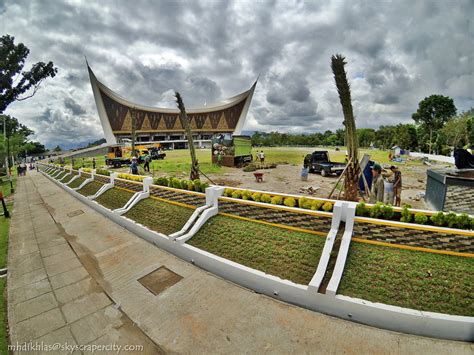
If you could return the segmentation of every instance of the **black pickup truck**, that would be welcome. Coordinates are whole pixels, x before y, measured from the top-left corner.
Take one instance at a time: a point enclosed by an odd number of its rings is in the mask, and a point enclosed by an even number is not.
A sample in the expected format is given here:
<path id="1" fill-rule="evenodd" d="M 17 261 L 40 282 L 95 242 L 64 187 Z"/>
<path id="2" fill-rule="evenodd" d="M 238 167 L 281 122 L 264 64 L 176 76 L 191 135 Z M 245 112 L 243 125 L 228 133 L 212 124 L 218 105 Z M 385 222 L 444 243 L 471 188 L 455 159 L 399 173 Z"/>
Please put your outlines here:
<path id="1" fill-rule="evenodd" d="M 329 160 L 329 156 L 328 151 L 315 151 L 311 154 L 307 154 L 304 159 L 304 167 L 309 168 L 309 172 L 320 172 L 322 176 L 326 176 L 330 175 L 335 174 L 339 176 L 343 171 L 345 167 L 345 164 L 332 162 Z"/>

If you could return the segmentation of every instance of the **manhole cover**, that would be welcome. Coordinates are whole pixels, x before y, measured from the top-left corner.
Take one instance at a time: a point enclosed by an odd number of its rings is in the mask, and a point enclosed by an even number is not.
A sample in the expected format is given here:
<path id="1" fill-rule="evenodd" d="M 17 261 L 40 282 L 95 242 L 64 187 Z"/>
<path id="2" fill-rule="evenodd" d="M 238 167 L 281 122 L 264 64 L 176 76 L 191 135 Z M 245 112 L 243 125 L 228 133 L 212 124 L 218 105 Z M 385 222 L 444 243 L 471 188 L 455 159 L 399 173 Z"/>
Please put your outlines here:
<path id="1" fill-rule="evenodd" d="M 76 210 L 67 214 L 68 217 L 74 217 L 80 215 L 84 213 L 84 211 L 80 210 Z"/>
<path id="2" fill-rule="evenodd" d="M 142 277 L 138 280 L 142 285 L 155 295 L 159 294 L 168 288 L 180 281 L 183 277 L 177 274 L 163 266 Z"/>

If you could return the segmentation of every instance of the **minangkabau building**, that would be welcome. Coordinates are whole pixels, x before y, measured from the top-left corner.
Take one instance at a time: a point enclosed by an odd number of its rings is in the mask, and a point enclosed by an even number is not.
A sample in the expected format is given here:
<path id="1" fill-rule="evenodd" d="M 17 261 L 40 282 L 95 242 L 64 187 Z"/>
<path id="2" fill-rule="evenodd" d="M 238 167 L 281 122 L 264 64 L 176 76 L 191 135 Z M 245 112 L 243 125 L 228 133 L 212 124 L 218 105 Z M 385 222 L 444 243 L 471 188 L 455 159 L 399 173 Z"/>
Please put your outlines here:
<path id="1" fill-rule="evenodd" d="M 88 67 L 91 84 L 102 127 L 108 144 L 115 144 L 131 139 L 132 131 L 132 110 L 135 110 L 135 122 L 136 142 L 144 143 L 148 142 L 153 143 L 160 142 L 164 148 L 187 148 L 186 134 L 180 120 L 178 109 L 159 108 L 149 107 L 127 100 L 97 80 L 90 67 Z M 196 146 L 209 148 L 212 135 L 218 133 L 231 133 L 240 136 L 257 82 L 255 82 L 249 90 L 216 104 L 206 106 L 199 108 L 191 108 L 186 110 Z"/>

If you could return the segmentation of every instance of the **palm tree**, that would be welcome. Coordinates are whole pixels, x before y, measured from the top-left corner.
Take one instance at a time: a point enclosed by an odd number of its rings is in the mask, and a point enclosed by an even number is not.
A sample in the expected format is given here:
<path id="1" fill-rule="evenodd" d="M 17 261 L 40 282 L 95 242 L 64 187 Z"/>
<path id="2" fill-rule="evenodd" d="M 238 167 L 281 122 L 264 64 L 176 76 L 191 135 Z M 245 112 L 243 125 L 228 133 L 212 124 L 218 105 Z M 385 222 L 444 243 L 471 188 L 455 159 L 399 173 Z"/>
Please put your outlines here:
<path id="1" fill-rule="evenodd" d="M 348 157 L 348 165 L 346 169 L 344 183 L 344 199 L 350 201 L 358 201 L 358 184 L 360 169 L 358 157 L 358 144 L 356 130 L 355 119 L 353 114 L 353 110 L 351 102 L 350 85 L 349 85 L 344 67 L 346 63 L 344 56 L 337 54 L 332 56 L 331 61 L 331 65 L 335 80 L 344 116 L 344 123 L 345 128 Z"/>
<path id="2" fill-rule="evenodd" d="M 179 115 L 182 125 L 185 130 L 187 136 L 188 144 L 191 156 L 192 163 L 191 167 L 190 178 L 191 180 L 200 179 L 198 161 L 196 157 L 195 149 L 192 136 L 192 132 L 190 127 L 185 108 L 183 101 L 178 91 L 175 94 L 178 107 L 180 111 L 180 115 Z"/>

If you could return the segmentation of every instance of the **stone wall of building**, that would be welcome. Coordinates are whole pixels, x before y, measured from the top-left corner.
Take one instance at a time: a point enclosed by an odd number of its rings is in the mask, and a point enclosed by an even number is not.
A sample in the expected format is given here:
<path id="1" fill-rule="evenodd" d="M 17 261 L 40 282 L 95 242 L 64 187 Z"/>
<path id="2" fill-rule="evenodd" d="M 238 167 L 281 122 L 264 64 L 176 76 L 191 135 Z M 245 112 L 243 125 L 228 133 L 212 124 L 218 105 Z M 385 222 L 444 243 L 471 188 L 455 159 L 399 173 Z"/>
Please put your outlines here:
<path id="1" fill-rule="evenodd" d="M 466 213 L 474 215 L 474 188 L 471 186 L 449 185 L 448 184 L 447 188 L 444 207 L 444 211 L 452 211 L 460 213 Z"/>
<path id="2" fill-rule="evenodd" d="M 294 212 L 284 209 L 276 207 L 272 208 L 244 202 L 235 202 L 225 198 L 219 198 L 219 213 L 224 213 L 266 222 L 276 224 L 289 226 L 317 232 L 325 233 L 329 232 L 331 225 L 332 215 L 325 216 L 304 212 Z"/>
<path id="3" fill-rule="evenodd" d="M 382 224 L 365 223 L 356 218 L 352 237 L 372 241 L 377 241 L 392 244 L 402 245 L 414 247 L 420 247 L 429 249 L 450 251 L 466 253 L 474 253 L 474 233 L 468 232 L 461 234 L 455 230 L 451 233 L 446 233 L 445 229 L 441 229 L 437 232 L 434 227 L 429 230 L 424 230 L 422 226 L 394 226 Z"/>
<path id="4" fill-rule="evenodd" d="M 184 189 L 182 193 L 178 190 L 165 188 L 154 185 L 150 186 L 150 196 L 152 196 L 175 202 L 177 202 L 191 206 L 198 207 L 205 205 L 206 201 L 205 194 L 201 193 L 194 192 L 186 192 Z"/>

